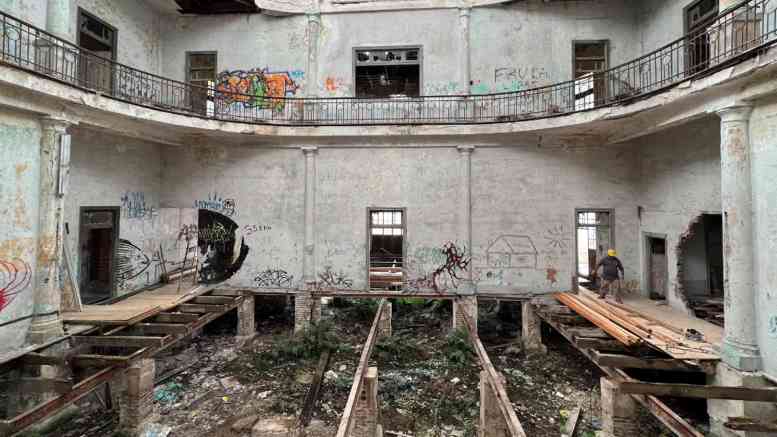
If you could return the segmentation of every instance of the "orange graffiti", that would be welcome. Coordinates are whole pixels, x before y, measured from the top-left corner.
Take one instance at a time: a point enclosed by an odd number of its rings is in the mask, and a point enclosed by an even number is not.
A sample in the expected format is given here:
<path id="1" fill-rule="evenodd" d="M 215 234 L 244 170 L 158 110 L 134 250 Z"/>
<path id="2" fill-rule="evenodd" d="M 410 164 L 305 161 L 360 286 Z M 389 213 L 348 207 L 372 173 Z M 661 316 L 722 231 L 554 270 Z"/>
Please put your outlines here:
<path id="1" fill-rule="evenodd" d="M 553 284 L 557 283 L 557 279 L 556 276 L 558 272 L 555 268 L 550 267 L 546 269 L 546 279 L 552 284 Z"/>

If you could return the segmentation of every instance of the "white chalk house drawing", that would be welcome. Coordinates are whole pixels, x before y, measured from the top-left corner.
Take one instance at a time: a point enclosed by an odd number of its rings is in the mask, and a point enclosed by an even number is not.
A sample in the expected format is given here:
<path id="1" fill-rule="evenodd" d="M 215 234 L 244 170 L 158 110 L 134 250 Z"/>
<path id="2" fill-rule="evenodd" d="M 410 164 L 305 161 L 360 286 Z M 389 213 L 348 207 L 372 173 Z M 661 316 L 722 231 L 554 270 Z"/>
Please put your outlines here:
<path id="1" fill-rule="evenodd" d="M 490 244 L 486 250 L 486 263 L 490 267 L 509 269 L 536 269 L 538 260 L 538 252 L 531 238 L 525 235 L 501 235 Z"/>

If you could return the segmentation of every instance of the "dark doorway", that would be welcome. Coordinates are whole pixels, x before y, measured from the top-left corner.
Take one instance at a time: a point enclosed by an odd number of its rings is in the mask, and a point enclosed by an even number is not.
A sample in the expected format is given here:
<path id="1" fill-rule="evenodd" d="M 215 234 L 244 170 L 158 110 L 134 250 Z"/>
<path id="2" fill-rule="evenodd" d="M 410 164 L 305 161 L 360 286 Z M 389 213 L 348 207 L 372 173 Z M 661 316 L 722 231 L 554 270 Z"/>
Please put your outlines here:
<path id="1" fill-rule="evenodd" d="M 115 278 L 116 251 L 119 232 L 119 208 L 112 208 L 82 208 L 80 216 L 79 245 L 80 272 L 79 276 L 80 282 L 81 299 L 83 303 L 90 304 L 113 297 Z"/>
<path id="2" fill-rule="evenodd" d="M 692 74 L 704 70 L 709 66 L 711 50 L 710 49 L 710 38 L 707 28 L 712 24 L 718 13 L 718 0 L 697 0 L 685 9 L 685 23 L 687 38 L 688 64 L 688 71 Z"/>
<path id="3" fill-rule="evenodd" d="M 242 237 L 238 238 L 237 231 L 239 227 L 232 219 L 220 213 L 200 208 L 198 216 L 198 245 L 202 261 L 200 272 L 200 281 L 207 283 L 220 282 L 230 278 L 239 270 L 247 256 L 249 249 Z"/>
<path id="4" fill-rule="evenodd" d="M 368 214 L 369 228 L 369 242 L 368 246 L 369 260 L 369 285 L 371 289 L 380 289 L 401 290 L 404 283 L 404 254 L 405 218 L 403 209 L 369 209 Z"/>
<path id="5" fill-rule="evenodd" d="M 668 267 L 666 253 L 666 238 L 647 237 L 648 286 L 650 299 L 659 300 L 666 299 L 666 295 L 668 278 Z"/>
<path id="6" fill-rule="evenodd" d="M 678 277 L 683 295 L 695 314 L 699 317 L 719 325 L 723 325 L 723 297 L 725 293 L 723 279 L 722 226 L 722 216 L 718 214 L 703 214 L 695 220 L 681 240 L 678 249 Z"/>
<path id="7" fill-rule="evenodd" d="M 85 87 L 106 91 L 111 91 L 113 86 L 113 64 L 109 61 L 115 61 L 116 57 L 117 37 L 117 32 L 115 28 L 102 20 L 80 8 L 79 8 L 77 42 L 79 46 L 92 52 L 100 57 L 80 56 L 79 79 Z"/>

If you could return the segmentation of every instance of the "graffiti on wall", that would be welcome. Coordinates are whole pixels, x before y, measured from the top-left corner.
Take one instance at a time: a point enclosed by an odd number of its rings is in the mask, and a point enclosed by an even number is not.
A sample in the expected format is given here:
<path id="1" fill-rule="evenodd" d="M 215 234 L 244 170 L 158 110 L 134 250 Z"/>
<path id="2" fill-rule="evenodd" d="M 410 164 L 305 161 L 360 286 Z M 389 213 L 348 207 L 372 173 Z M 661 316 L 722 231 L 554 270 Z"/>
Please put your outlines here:
<path id="1" fill-rule="evenodd" d="M 769 317 L 768 321 L 767 332 L 769 337 L 773 338 L 777 338 L 777 314 L 774 314 Z"/>
<path id="2" fill-rule="evenodd" d="M 448 81 L 446 82 L 431 82 L 424 85 L 424 95 L 428 96 L 443 95 L 447 95 L 458 94 L 460 89 L 459 82 L 453 81 Z"/>
<path id="3" fill-rule="evenodd" d="M 240 228 L 231 218 L 224 214 L 210 209 L 199 209 L 198 222 L 201 229 L 218 229 L 223 228 L 225 237 L 221 239 L 221 234 L 215 234 L 219 236 L 218 241 L 210 241 L 203 239 L 199 232 L 197 245 L 203 260 L 200 272 L 200 281 L 208 283 L 223 281 L 233 276 L 242 266 L 248 254 L 249 250 L 244 238 L 239 239 L 236 231 Z M 232 201 L 232 210 L 234 213 L 234 201 Z"/>
<path id="4" fill-rule="evenodd" d="M 250 224 L 243 226 L 243 233 L 247 236 L 259 232 L 263 232 L 272 231 L 272 227 L 269 225 L 264 225 Z"/>
<path id="5" fill-rule="evenodd" d="M 547 244 L 550 249 L 567 249 L 569 246 L 570 239 L 563 225 L 555 225 L 548 229 L 545 233 L 544 238 Z"/>
<path id="6" fill-rule="evenodd" d="M 549 84 L 551 80 L 550 75 L 543 67 L 499 67 L 494 70 L 494 92 L 511 92 L 534 88 Z"/>
<path id="7" fill-rule="evenodd" d="M 147 205 L 145 199 L 145 192 L 125 192 L 121 197 L 121 216 L 128 219 L 150 219 L 157 215 L 158 211 L 154 208 Z"/>
<path id="8" fill-rule="evenodd" d="M 208 210 L 230 217 L 236 214 L 236 200 L 229 198 L 223 198 L 216 192 L 209 194 L 207 199 L 195 200 L 194 204 L 194 208 Z"/>
<path id="9" fill-rule="evenodd" d="M 441 248 L 430 252 L 435 257 L 440 256 L 440 264 L 431 272 L 425 275 L 409 280 L 407 290 L 414 290 L 431 289 L 437 292 L 444 291 L 449 288 L 457 288 L 458 284 L 462 279 L 459 275 L 467 269 L 471 262 L 471 257 L 467 255 L 467 251 L 466 247 L 460 249 L 454 242 L 449 242 L 444 244 Z"/>
<path id="10" fill-rule="evenodd" d="M 120 239 L 117 248 L 116 263 L 117 267 L 116 274 L 120 289 L 124 288 L 127 281 L 133 280 L 141 275 L 148 270 L 152 263 L 151 258 L 139 247 L 128 240 L 124 239 Z"/>
<path id="11" fill-rule="evenodd" d="M 293 276 L 286 271 L 281 269 L 266 269 L 255 276 L 254 281 L 257 287 L 264 288 L 291 288 L 293 284 Z"/>
<path id="12" fill-rule="evenodd" d="M 23 291 L 28 288 L 31 282 L 32 273 L 29 264 L 22 260 L 18 259 L 8 261 L 0 260 L 0 313 L 5 308 Z"/>
<path id="13" fill-rule="evenodd" d="M 333 271 L 332 266 L 326 265 L 323 272 L 319 273 L 317 287 L 320 289 L 348 289 L 353 287 L 353 280 L 351 279 L 342 271 L 336 272 Z"/>
<path id="14" fill-rule="evenodd" d="M 240 104 L 245 107 L 253 108 L 282 110 L 285 104 L 285 100 L 277 98 L 293 97 L 300 88 L 299 82 L 304 75 L 302 70 L 273 72 L 266 69 L 237 70 L 225 71 L 219 74 L 216 83 L 216 89 L 220 97 L 227 105 Z"/>
<path id="15" fill-rule="evenodd" d="M 490 243 L 486 250 L 486 264 L 490 267 L 494 268 L 515 269 L 537 269 L 538 252 L 531 237 L 524 235 L 513 235 L 507 234 L 498 236 L 495 240 Z"/>

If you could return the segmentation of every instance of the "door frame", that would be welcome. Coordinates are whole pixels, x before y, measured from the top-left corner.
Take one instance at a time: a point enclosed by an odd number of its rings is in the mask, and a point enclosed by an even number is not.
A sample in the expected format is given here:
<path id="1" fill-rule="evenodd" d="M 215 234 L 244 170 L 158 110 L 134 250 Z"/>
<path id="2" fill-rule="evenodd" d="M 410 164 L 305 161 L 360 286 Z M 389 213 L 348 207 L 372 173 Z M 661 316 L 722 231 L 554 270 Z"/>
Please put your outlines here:
<path id="1" fill-rule="evenodd" d="M 650 238 L 663 239 L 665 243 L 665 254 L 667 266 L 666 276 L 666 293 L 665 298 L 668 299 L 668 294 L 670 293 L 669 272 L 668 268 L 669 264 L 669 240 L 666 233 L 659 233 L 643 231 L 641 239 L 642 241 L 642 276 L 641 274 L 642 280 L 641 294 L 645 297 L 649 298 L 650 294 L 648 287 L 650 283 L 650 252 Z"/>
<path id="2" fill-rule="evenodd" d="M 576 279 L 582 277 L 579 273 L 578 269 L 579 267 L 579 262 L 578 227 L 578 214 L 582 212 L 598 212 L 596 213 L 604 212 L 609 213 L 610 218 L 609 235 L 611 248 L 616 248 L 615 233 L 615 212 L 614 208 L 589 208 L 581 207 L 574 209 L 573 222 L 573 235 L 575 251 L 573 259 L 574 265 L 573 271 Z"/>
<path id="3" fill-rule="evenodd" d="M 96 211 L 109 211 L 113 212 L 113 227 L 114 231 L 112 252 L 111 256 L 110 289 L 110 298 L 116 297 L 117 284 L 116 277 L 116 267 L 120 228 L 121 207 L 117 206 L 82 206 L 79 208 L 78 225 L 78 237 L 77 256 L 78 276 L 79 286 L 81 286 L 83 279 L 81 270 L 82 262 L 81 256 L 82 252 L 82 245 L 85 241 L 86 235 L 83 234 L 84 228 L 82 221 L 85 213 Z"/>
<path id="4" fill-rule="evenodd" d="M 368 206 L 366 209 L 366 225 L 365 229 L 366 245 L 366 252 L 365 256 L 366 262 L 365 268 L 366 282 L 366 290 L 370 291 L 370 264 L 371 242 L 372 237 L 371 230 L 371 212 L 378 211 L 397 211 L 402 213 L 402 227 L 403 231 L 402 254 L 402 261 L 403 279 L 406 284 L 406 277 L 407 271 L 406 267 L 407 263 L 407 207 L 388 207 Z"/>

